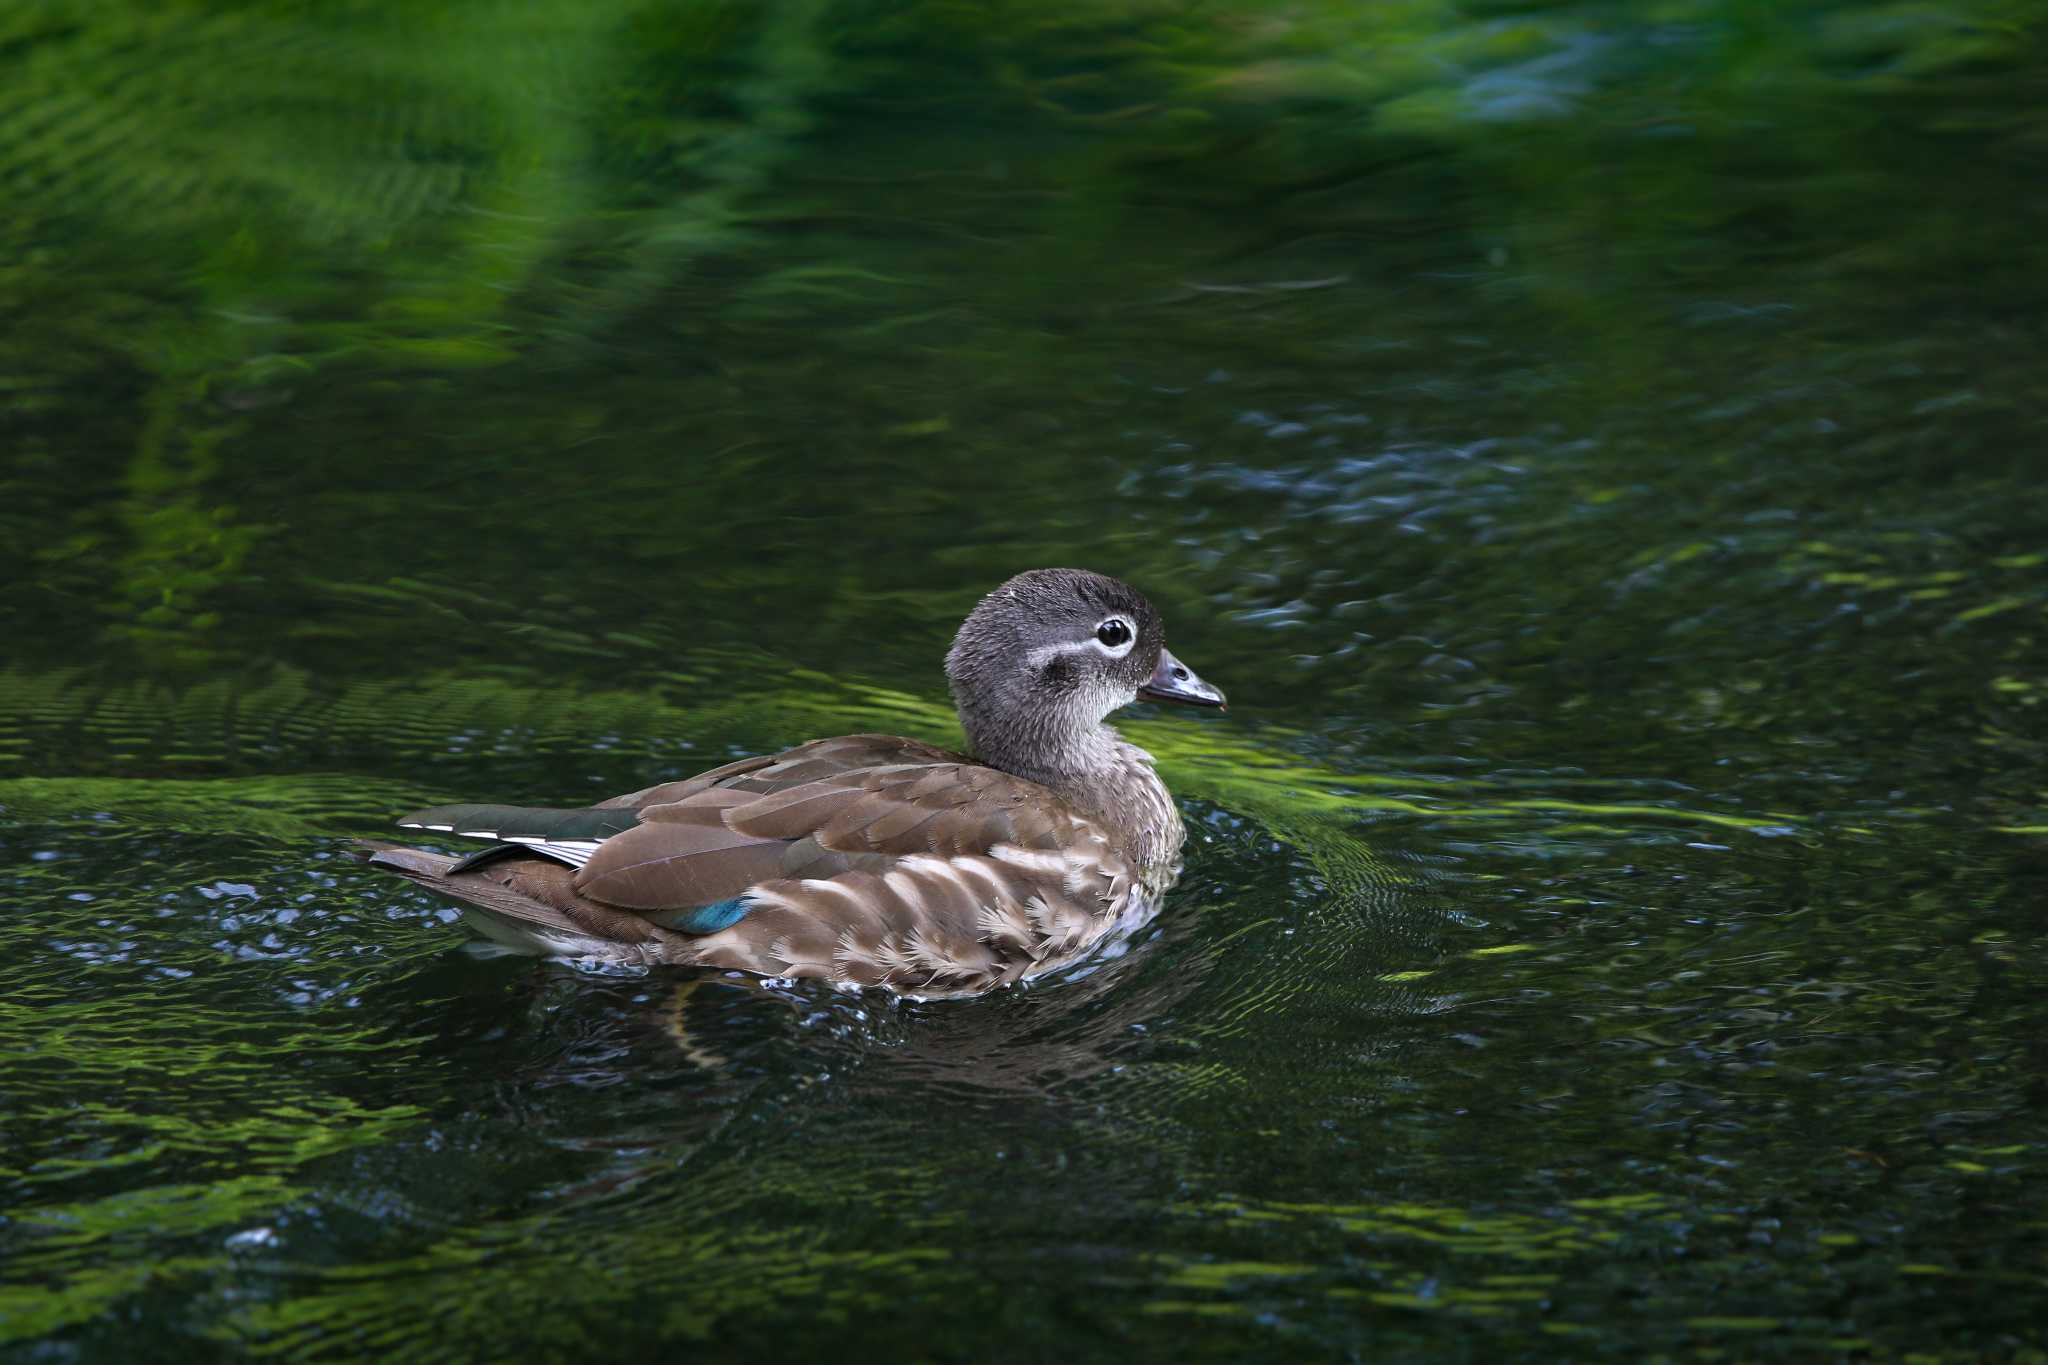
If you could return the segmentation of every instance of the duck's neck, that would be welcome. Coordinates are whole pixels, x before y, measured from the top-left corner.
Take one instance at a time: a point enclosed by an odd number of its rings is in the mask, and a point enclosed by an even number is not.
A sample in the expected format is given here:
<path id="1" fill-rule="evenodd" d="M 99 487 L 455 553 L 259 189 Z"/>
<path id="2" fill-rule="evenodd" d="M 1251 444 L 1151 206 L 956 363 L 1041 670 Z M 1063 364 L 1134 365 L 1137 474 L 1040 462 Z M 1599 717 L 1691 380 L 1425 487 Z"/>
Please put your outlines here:
<path id="1" fill-rule="evenodd" d="M 968 727 L 969 738 L 978 757 L 987 765 L 1040 784 L 1107 829 L 1116 839 L 1120 851 L 1146 869 L 1161 868 L 1177 860 L 1184 838 L 1184 827 L 1168 790 L 1160 779 L 1147 752 L 1127 742 L 1109 725 L 1094 721 L 1084 727 L 1063 728 L 1036 735 L 1020 735 L 1001 727 Z"/>

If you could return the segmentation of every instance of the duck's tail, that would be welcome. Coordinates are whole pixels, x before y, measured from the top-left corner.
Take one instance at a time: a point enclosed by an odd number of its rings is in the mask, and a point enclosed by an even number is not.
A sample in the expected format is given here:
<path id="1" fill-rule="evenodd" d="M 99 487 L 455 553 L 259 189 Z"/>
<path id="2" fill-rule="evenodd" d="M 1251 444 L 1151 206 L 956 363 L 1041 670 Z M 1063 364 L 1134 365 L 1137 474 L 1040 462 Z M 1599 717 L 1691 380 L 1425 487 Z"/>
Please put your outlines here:
<path id="1" fill-rule="evenodd" d="M 609 961 L 647 963 L 675 960 L 673 936 L 635 915 L 590 903 L 574 892 L 573 870 L 547 858 L 510 857 L 479 866 L 477 861 L 380 841 L 365 840 L 356 842 L 351 852 L 372 866 L 393 872 L 458 904 L 469 926 L 495 943 L 519 953 L 597 958 Z"/>

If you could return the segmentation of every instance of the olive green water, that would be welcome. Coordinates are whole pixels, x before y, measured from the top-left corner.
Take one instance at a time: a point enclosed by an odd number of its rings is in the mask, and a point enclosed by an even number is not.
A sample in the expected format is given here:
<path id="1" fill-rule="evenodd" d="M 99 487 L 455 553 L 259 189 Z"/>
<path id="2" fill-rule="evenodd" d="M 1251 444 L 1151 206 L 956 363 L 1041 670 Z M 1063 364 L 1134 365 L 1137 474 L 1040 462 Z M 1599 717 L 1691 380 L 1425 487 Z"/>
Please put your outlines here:
<path id="1" fill-rule="evenodd" d="M 1067 3 L 181 4 L 19 4 L 0 15 L 0 640 L 0 1356 L 10 1360 L 376 1359 L 2048 1360 L 2048 455 L 2048 28 L 2032 4 Z M 937 662 L 964 609 L 1011 571 L 1060 562 L 1122 574 L 1163 606 L 1176 651 L 1231 693 L 1227 716 L 1131 715 L 1190 816 L 1189 870 L 1159 919 L 1114 960 L 982 1001 L 914 1004 L 478 956 L 442 904 L 347 859 L 348 842 L 429 801 L 592 799 L 819 734 L 874 729 L 954 739 Z"/>

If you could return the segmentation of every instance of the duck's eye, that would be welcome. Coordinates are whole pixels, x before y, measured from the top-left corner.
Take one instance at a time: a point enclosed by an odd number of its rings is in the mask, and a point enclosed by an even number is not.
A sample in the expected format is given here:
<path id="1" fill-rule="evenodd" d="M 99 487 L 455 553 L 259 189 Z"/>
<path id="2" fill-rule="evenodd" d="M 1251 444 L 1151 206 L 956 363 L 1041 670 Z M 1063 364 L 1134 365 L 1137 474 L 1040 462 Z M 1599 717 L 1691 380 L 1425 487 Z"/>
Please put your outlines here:
<path id="1" fill-rule="evenodd" d="M 1111 618 L 1102 622 L 1097 628 L 1096 639 L 1103 645 L 1113 649 L 1127 644 L 1132 638 L 1130 625 L 1121 618 Z"/>

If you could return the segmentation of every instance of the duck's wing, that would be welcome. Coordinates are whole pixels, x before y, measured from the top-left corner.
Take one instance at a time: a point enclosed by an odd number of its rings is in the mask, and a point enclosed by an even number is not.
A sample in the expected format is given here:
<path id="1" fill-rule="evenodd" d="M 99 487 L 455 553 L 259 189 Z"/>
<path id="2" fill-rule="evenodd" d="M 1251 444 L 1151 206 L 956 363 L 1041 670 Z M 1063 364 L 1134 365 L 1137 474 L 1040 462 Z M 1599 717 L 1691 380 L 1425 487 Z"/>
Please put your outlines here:
<path id="1" fill-rule="evenodd" d="M 399 827 L 490 841 L 495 845 L 458 862 L 454 870 L 463 871 L 514 853 L 531 853 L 581 868 L 603 842 L 640 824 L 648 808 L 698 801 L 697 809 L 726 801 L 718 792 L 767 795 L 819 779 L 895 762 L 969 761 L 956 754 L 914 741 L 883 735 L 859 735 L 813 742 L 779 754 L 745 758 L 684 780 L 661 784 L 586 807 L 568 808 L 483 804 L 458 804 L 423 809 L 400 818 Z"/>
<path id="2" fill-rule="evenodd" d="M 441 888 L 458 896 L 465 875 L 507 882 L 534 853 L 578 864 L 566 888 L 540 875 L 552 903 L 566 890 L 591 907 L 591 920 L 629 911 L 674 945 L 663 957 L 776 975 L 819 976 L 847 983 L 962 990 L 1014 979 L 1051 955 L 1089 940 L 1128 889 L 1133 871 L 1096 826 L 1042 786 L 913 741 L 870 735 L 819 741 L 768 759 L 751 759 L 576 813 L 451 806 L 409 817 L 407 824 L 472 827 L 512 842 L 513 866 L 457 868 Z"/>
<path id="3" fill-rule="evenodd" d="M 641 824 L 605 842 L 576 876 L 578 893 L 606 905 L 636 910 L 665 927 L 695 933 L 694 959 L 709 965 L 906 988 L 971 989 L 1018 978 L 1043 960 L 1091 940 L 1130 888 L 1134 870 L 1094 823 L 1042 786 L 935 749 L 885 748 L 879 736 L 797 750 L 772 778 L 766 768 L 640 810 Z M 701 912 L 712 905 L 725 907 L 717 924 Z"/>

